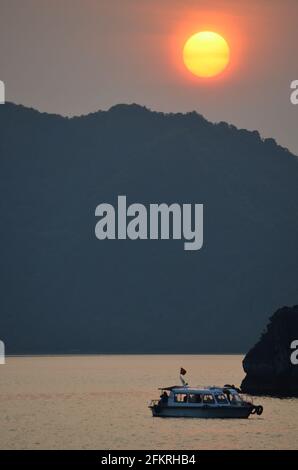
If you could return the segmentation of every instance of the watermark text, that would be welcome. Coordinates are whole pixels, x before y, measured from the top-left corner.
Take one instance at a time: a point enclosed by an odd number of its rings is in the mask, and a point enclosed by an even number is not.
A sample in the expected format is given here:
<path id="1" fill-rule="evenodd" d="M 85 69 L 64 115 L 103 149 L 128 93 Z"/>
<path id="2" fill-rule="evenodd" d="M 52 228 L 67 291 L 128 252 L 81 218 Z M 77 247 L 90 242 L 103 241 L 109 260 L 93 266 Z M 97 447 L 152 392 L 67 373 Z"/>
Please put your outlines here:
<path id="1" fill-rule="evenodd" d="M 138 203 L 134 203 L 128 206 L 126 196 L 122 195 L 118 197 L 118 204 L 116 208 L 112 205 L 107 203 L 100 204 L 96 207 L 95 214 L 99 219 L 95 227 L 95 235 L 98 240 L 114 239 L 147 240 L 167 240 L 171 239 L 176 240 L 184 239 L 184 250 L 198 250 L 202 248 L 203 244 L 203 204 L 182 204 L 174 203 L 170 205 L 164 203 L 154 204 L 149 204 L 148 210 L 145 205 Z"/>

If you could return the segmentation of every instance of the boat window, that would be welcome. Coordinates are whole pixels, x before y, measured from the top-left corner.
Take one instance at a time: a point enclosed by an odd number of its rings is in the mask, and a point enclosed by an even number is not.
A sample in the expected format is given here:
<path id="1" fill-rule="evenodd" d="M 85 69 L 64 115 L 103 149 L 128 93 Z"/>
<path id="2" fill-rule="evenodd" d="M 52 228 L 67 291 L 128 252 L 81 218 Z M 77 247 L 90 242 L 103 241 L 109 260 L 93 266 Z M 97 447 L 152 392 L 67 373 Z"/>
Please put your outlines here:
<path id="1" fill-rule="evenodd" d="M 226 396 L 223 394 L 216 394 L 215 397 L 216 397 L 216 401 L 221 404 L 227 404 L 228 402 Z"/>
<path id="2" fill-rule="evenodd" d="M 230 402 L 236 404 L 241 402 L 242 401 L 239 395 L 235 393 L 233 394 L 232 395 L 230 399 Z"/>
<path id="3" fill-rule="evenodd" d="M 205 403 L 206 405 L 206 403 L 210 404 L 215 403 L 215 402 L 214 398 L 212 394 L 205 394 L 203 397 L 203 403 Z"/>
<path id="4" fill-rule="evenodd" d="M 183 403 L 187 402 L 187 394 L 175 394 L 174 397 L 174 401 L 176 402 Z"/>
<path id="5" fill-rule="evenodd" d="M 191 403 L 201 403 L 202 399 L 201 400 L 201 395 L 199 394 L 190 394 L 189 396 L 189 400 L 187 400 Z"/>

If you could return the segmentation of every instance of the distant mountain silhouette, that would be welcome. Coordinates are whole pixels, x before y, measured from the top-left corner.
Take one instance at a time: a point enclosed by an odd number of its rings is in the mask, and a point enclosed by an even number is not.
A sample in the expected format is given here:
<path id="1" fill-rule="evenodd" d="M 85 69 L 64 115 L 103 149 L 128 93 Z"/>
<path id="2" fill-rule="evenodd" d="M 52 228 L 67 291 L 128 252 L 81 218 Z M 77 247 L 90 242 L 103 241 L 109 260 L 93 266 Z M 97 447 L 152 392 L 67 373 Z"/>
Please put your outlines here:
<path id="1" fill-rule="evenodd" d="M 210 352 L 244 352 L 255 340 L 269 312 L 282 305 L 297 303 L 298 256 L 298 158 L 271 139 L 262 139 L 257 131 L 249 132 L 225 123 L 212 124 L 196 113 L 159 114 L 137 105 L 116 105 L 111 110 L 68 119 L 8 103 L 0 106 L 0 144 L 1 264 L 0 338 L 5 341 L 7 353 L 171 352 L 175 353 Z M 94 234 L 96 206 L 103 201 L 115 204 L 120 194 L 127 195 L 129 203 L 204 203 L 204 246 L 200 251 L 186 252 L 181 241 L 163 241 L 97 240 Z"/>

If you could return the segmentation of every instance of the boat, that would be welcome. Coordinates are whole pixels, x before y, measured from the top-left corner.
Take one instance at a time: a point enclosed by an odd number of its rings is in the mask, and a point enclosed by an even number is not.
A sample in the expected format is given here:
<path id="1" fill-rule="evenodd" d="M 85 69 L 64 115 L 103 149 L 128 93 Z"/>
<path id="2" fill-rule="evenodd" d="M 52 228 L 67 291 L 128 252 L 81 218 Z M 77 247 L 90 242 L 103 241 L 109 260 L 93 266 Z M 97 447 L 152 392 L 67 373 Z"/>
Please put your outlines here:
<path id="1" fill-rule="evenodd" d="M 149 406 L 154 417 L 170 417 L 193 418 L 247 418 L 251 415 L 255 414 L 259 416 L 263 413 L 263 407 L 260 405 L 254 405 L 251 397 L 247 396 L 242 396 L 241 390 L 233 385 L 226 385 L 222 387 L 213 386 L 202 388 L 190 387 L 182 378 L 182 386 L 177 385 L 159 388 L 162 393 L 159 400 L 152 400 Z M 182 367 L 181 370 L 186 372 Z"/>

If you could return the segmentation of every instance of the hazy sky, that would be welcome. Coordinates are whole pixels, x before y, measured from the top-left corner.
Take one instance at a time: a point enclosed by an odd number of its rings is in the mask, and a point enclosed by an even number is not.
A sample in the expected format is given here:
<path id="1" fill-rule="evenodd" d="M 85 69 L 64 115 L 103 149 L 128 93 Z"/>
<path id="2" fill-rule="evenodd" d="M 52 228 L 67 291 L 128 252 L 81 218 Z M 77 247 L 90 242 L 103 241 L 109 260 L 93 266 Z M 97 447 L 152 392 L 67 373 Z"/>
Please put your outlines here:
<path id="1" fill-rule="evenodd" d="M 291 81 L 298 78 L 297 46 L 298 42 L 298 0 L 72 0 L 0 0 L 0 79 L 6 83 L 6 99 L 45 111 L 70 115 L 83 114 L 100 109 L 107 109 L 115 104 L 136 102 L 157 110 L 174 112 L 196 110 L 212 121 L 228 121 L 240 127 L 259 130 L 263 136 L 276 138 L 278 142 L 298 154 L 298 105 L 292 105 L 289 98 Z M 182 60 L 182 46 L 190 35 L 203 29 L 211 29 L 224 35 L 231 47 L 231 65 L 221 76 L 208 80 L 197 79 L 184 68 Z"/>

